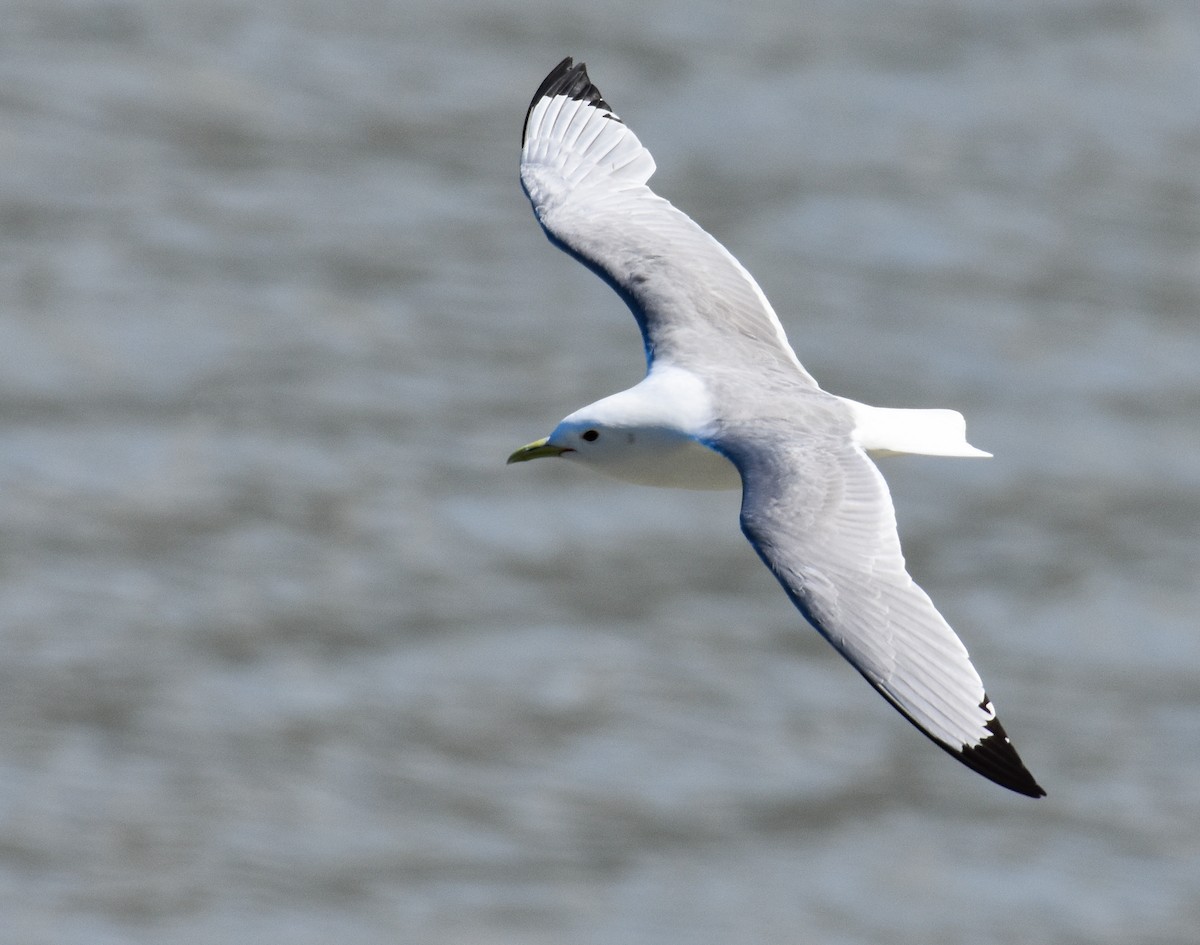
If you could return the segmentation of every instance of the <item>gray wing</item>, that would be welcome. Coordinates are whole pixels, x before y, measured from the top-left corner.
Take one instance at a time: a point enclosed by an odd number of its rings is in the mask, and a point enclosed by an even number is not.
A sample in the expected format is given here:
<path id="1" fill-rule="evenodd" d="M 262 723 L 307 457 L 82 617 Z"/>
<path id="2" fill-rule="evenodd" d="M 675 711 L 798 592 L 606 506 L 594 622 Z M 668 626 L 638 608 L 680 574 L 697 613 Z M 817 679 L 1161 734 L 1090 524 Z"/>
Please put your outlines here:
<path id="1" fill-rule="evenodd" d="M 605 279 L 627 303 L 642 331 L 648 362 L 660 357 L 682 365 L 721 362 L 756 364 L 759 370 L 772 361 L 783 361 L 799 373 L 799 382 L 817 387 L 791 350 L 780 322 L 758 285 L 734 257 L 690 218 L 645 186 L 656 166 L 650 154 L 611 109 L 588 77 L 585 66 L 567 58 L 548 75 L 531 102 L 522 133 L 521 183 L 549 239 Z"/>
<path id="2" fill-rule="evenodd" d="M 803 615 L 890 703 L 939 746 L 977 772 L 1003 786 L 1032 797 L 1045 795 L 1012 747 L 962 643 L 906 569 L 889 492 L 878 469 L 861 449 L 840 435 L 805 437 L 802 443 L 794 436 L 728 438 L 720 444 L 743 475 L 742 528 L 748 539 Z"/>

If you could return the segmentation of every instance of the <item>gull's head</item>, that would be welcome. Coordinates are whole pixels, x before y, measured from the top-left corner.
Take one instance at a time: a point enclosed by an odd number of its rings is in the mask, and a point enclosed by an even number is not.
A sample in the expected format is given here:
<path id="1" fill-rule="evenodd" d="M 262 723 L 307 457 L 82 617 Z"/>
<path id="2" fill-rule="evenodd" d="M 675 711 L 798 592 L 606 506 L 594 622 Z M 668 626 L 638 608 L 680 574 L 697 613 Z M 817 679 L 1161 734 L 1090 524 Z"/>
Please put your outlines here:
<path id="1" fill-rule="evenodd" d="M 507 458 L 509 464 L 547 457 L 559 457 L 581 463 L 600 473 L 637 484 L 692 489 L 713 489 L 736 488 L 740 483 L 735 470 L 727 460 L 704 445 L 701 432 L 691 429 L 690 417 L 669 400 L 647 397 L 645 387 L 620 393 L 581 409 L 562 420 L 550 435 L 518 449 Z"/>
<path id="2" fill-rule="evenodd" d="M 655 366 L 639 384 L 579 409 L 562 420 L 550 435 L 523 447 L 510 455 L 508 464 L 546 457 L 560 457 L 581 462 L 619 478 L 632 478 L 622 469 L 657 464 L 665 452 L 697 436 L 709 413 L 707 396 L 699 380 L 681 369 Z"/>
<path id="3" fill-rule="evenodd" d="M 600 469 L 615 462 L 619 463 L 630 450 L 636 447 L 637 435 L 631 430 L 622 431 L 598 418 L 574 414 L 560 422 L 550 435 L 526 445 L 515 451 L 508 458 L 507 463 L 511 464 L 547 457 L 559 457 L 595 465 Z"/>

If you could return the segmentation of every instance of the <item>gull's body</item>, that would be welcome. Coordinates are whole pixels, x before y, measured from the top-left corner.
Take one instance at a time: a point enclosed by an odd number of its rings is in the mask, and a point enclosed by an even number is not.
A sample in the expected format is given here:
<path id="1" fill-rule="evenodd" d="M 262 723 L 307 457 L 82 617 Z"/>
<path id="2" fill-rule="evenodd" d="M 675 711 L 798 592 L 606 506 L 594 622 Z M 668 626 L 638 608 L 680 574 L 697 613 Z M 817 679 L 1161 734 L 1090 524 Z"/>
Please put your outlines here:
<path id="1" fill-rule="evenodd" d="M 987 456 L 966 442 L 964 419 L 955 411 L 874 408 L 824 392 L 797 359 L 771 306 L 748 272 L 696 223 L 645 186 L 655 167 L 652 157 L 592 86 L 584 67 L 566 59 L 549 75 L 530 103 L 523 134 L 521 182 L 550 240 L 603 277 L 629 305 L 643 334 L 649 371 L 639 384 L 572 413 L 546 438 L 514 453 L 509 462 L 551 455 L 567 457 L 604 473 L 641 484 L 699 489 L 742 487 L 741 529 L 805 618 L 894 706 L 933 741 L 980 774 L 1012 790 L 1035 797 L 1044 794 L 1011 745 L 963 645 L 904 567 L 889 490 L 870 456 L 907 453 L 955 456 Z"/>

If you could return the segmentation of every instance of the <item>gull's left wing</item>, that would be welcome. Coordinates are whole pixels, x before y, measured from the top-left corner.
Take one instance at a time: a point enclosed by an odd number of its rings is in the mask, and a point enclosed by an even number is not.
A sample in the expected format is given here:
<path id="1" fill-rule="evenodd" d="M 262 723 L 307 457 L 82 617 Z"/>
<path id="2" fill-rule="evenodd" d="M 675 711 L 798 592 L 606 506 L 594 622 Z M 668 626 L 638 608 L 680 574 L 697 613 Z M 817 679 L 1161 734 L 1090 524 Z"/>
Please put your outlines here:
<path id="1" fill-rule="evenodd" d="M 743 479 L 742 528 L 749 541 L 807 620 L 899 711 L 940 747 L 981 775 L 1018 793 L 1037 798 L 1046 794 L 1021 761 L 999 721 L 964 645 L 907 571 L 898 538 L 894 508 L 883 476 L 862 449 L 842 437 L 796 437 L 781 428 L 768 435 L 729 433 L 719 446 L 737 466 Z"/>

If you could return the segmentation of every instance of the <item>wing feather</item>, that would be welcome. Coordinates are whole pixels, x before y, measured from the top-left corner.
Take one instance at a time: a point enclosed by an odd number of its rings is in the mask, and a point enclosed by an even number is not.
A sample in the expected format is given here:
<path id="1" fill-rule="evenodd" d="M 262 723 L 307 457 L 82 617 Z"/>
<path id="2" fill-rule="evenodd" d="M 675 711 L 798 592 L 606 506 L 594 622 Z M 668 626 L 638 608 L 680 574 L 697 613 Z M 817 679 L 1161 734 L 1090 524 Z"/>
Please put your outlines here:
<path id="1" fill-rule="evenodd" d="M 742 528 L 749 541 L 807 619 L 891 704 L 939 746 L 982 775 L 1014 791 L 1036 797 L 1045 793 L 1022 763 L 1000 723 L 964 645 L 906 569 L 897 534 L 894 510 L 884 479 L 866 453 L 843 437 L 814 437 L 799 443 L 794 434 L 747 442 L 731 436 L 721 445 L 743 474 Z"/>
<path id="2" fill-rule="evenodd" d="M 692 220 L 646 186 L 655 169 L 653 158 L 630 129 L 616 116 L 589 79 L 585 66 L 566 59 L 547 77 L 531 103 L 523 131 L 521 182 L 537 217 L 553 242 L 602 276 L 628 304 L 641 328 L 648 359 L 664 358 L 683 365 L 699 362 L 717 343 L 731 362 L 785 360 L 804 384 L 818 386 L 792 352 L 778 318 L 756 282 L 729 252 Z"/>

